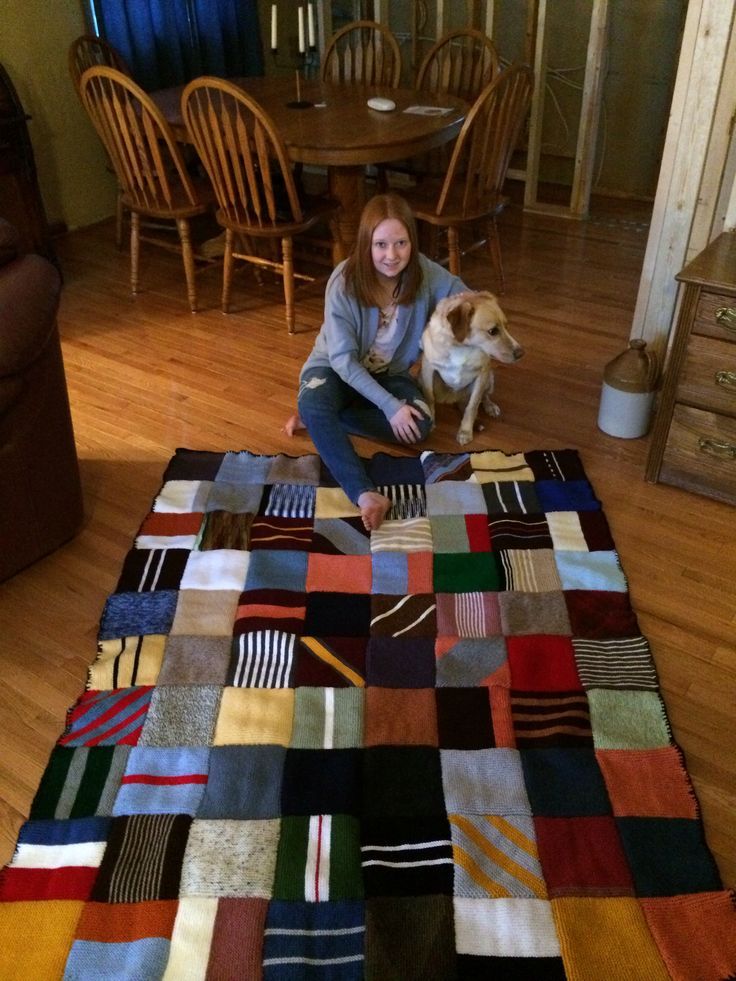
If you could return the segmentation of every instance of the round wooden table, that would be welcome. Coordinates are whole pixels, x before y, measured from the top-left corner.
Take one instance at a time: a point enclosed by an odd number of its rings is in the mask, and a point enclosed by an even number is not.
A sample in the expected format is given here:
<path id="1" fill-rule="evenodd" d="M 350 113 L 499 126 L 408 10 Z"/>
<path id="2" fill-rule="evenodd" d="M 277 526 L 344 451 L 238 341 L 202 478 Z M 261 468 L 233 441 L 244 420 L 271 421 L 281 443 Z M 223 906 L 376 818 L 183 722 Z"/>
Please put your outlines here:
<path id="1" fill-rule="evenodd" d="M 366 87 L 355 84 L 338 85 L 319 81 L 300 81 L 301 100 L 311 103 L 308 108 L 293 108 L 289 104 L 297 99 L 295 78 L 280 76 L 231 79 L 256 99 L 275 124 L 293 162 L 327 167 L 330 194 L 340 202 L 340 240 L 333 245 L 333 260 L 340 261 L 354 241 L 359 218 L 365 199 L 364 171 L 366 165 L 401 160 L 447 143 L 459 134 L 468 106 L 464 101 L 453 96 L 440 96 L 414 90 Z M 181 86 L 150 93 L 181 141 L 187 140 L 180 108 Z M 367 99 L 377 95 L 392 99 L 397 108 L 386 113 L 368 107 Z M 411 106 L 428 107 L 430 111 L 423 113 L 405 112 Z"/>

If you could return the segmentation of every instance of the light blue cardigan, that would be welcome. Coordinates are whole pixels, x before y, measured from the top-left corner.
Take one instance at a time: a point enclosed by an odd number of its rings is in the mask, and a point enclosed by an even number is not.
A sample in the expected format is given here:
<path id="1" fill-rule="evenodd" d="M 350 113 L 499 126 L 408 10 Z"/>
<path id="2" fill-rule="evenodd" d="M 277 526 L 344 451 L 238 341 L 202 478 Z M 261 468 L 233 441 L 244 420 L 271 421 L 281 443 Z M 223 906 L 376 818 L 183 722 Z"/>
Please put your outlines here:
<path id="1" fill-rule="evenodd" d="M 302 369 L 301 376 L 308 371 L 329 366 L 349 385 L 380 408 L 389 420 L 404 404 L 385 390 L 361 363 L 374 341 L 378 328 L 378 309 L 374 307 L 362 307 L 354 296 L 347 294 L 343 274 L 344 260 L 335 269 L 331 275 L 325 291 L 325 318 L 312 350 Z M 388 368 L 389 374 L 407 373 L 419 356 L 421 335 L 438 301 L 445 297 L 469 289 L 463 282 L 440 265 L 420 253 L 419 260 L 422 272 L 421 283 L 413 305 L 397 307 L 398 328 L 403 337 Z"/>

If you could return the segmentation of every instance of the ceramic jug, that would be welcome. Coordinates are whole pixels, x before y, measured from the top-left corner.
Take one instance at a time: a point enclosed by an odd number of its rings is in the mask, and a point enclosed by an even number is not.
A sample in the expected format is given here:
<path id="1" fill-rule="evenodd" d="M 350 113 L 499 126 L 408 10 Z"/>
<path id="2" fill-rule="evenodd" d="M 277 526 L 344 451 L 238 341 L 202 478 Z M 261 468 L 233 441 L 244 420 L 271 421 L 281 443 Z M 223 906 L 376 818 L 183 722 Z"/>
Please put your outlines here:
<path id="1" fill-rule="evenodd" d="M 648 429 L 653 401 L 659 378 L 658 361 L 654 353 L 646 349 L 646 341 L 632 338 L 627 349 L 605 365 L 598 421 L 598 426 L 605 433 L 622 438 L 635 438 L 645 435 Z"/>

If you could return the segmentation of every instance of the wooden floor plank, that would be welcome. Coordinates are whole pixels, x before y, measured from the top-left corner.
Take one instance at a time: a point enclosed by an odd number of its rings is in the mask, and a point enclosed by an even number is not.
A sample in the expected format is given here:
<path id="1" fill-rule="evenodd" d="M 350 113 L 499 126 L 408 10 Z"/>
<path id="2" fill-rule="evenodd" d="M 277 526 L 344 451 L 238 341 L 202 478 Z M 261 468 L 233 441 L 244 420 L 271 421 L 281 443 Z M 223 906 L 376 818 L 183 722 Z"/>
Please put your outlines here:
<path id="1" fill-rule="evenodd" d="M 212 267 L 198 277 L 202 310 L 194 316 L 188 311 L 179 259 L 144 248 L 141 265 L 142 292 L 135 300 L 128 294 L 128 256 L 115 250 L 111 224 L 74 232 L 57 243 L 65 278 L 60 325 L 86 504 L 85 526 L 75 540 L 0 586 L 0 668 L 6 686 L 0 693 L 0 861 L 7 861 L 48 753 L 64 727 L 65 710 L 81 691 L 96 650 L 96 633 L 105 598 L 114 588 L 127 549 L 160 484 L 163 468 L 176 447 L 297 454 L 313 451 L 307 437 L 287 438 L 280 428 L 294 404 L 299 369 L 312 344 L 321 318 L 321 286 L 297 290 L 297 334 L 290 338 L 284 325 L 281 282 L 266 274 L 260 286 L 249 272 L 237 277 L 231 316 L 219 310 L 220 272 Z M 497 372 L 497 395 L 504 414 L 479 433 L 471 449 L 577 448 L 609 519 L 644 635 L 650 640 L 676 739 L 682 747 L 702 808 L 707 836 L 726 884 L 736 886 L 736 729 L 732 721 L 735 701 L 736 513 L 729 506 L 642 479 L 649 439 L 619 440 L 601 433 L 596 424 L 603 366 L 627 345 L 645 247 L 647 212 L 621 202 L 595 201 L 590 222 L 508 211 L 500 221 L 507 290 L 501 299 L 512 332 L 527 350 L 522 362 Z M 444 405 L 430 447 L 454 452 L 458 417 Z M 470 287 L 494 289 L 485 258 L 478 252 L 464 262 L 463 274 Z M 360 451 L 373 452 L 380 446 L 359 440 Z M 22 731 L 29 732 L 29 746 L 22 752 Z"/>

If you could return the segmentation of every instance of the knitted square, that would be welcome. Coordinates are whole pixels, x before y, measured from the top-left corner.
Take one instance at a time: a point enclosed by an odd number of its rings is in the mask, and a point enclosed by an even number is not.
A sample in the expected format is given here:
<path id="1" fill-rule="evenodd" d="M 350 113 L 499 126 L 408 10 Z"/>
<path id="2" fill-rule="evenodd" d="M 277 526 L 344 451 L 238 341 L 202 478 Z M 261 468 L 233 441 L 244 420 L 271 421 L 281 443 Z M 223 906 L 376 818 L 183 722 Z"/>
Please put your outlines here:
<path id="1" fill-rule="evenodd" d="M 589 689 L 587 693 L 595 749 L 649 749 L 671 745 L 671 734 L 663 702 L 657 691 L 626 691 Z"/>
<path id="2" fill-rule="evenodd" d="M 566 595 L 559 591 L 548 592 L 499 592 L 499 606 L 501 618 L 502 632 L 507 636 L 530 634 L 557 634 L 570 636 L 573 632 L 566 605 Z"/>
<path id="3" fill-rule="evenodd" d="M 483 514 L 487 510 L 484 497 L 484 492 L 480 484 L 470 481 L 466 482 L 452 481 L 443 481 L 435 483 L 428 483 L 425 488 L 427 515 L 431 518 L 442 515 Z"/>
<path id="4" fill-rule="evenodd" d="M 277 818 L 281 815 L 280 798 L 285 748 L 274 745 L 252 746 L 228 745 L 212 747 L 209 751 L 209 768 L 207 781 L 199 800 L 196 814 L 197 818 L 242 820 L 251 819 Z"/>
<path id="5" fill-rule="evenodd" d="M 212 740 L 219 709 L 222 690 L 219 686 L 159 686 L 152 691 L 151 703 L 140 737 L 140 745 L 165 747 L 188 746 L 209 746 Z"/>
<path id="6" fill-rule="evenodd" d="M 515 746 L 520 749 L 536 749 L 542 747 L 593 746 L 593 742 L 587 698 L 583 691 L 523 691 L 511 690 L 510 703 Z"/>
<path id="7" fill-rule="evenodd" d="M 445 816 L 418 818 L 410 822 L 402 819 L 377 819 L 364 821 L 361 826 L 360 852 L 366 896 L 414 896 L 438 894 L 452 895 L 453 865 L 449 823 Z"/>
<path id="8" fill-rule="evenodd" d="M 434 552 L 434 590 L 438 593 L 490 592 L 503 588 L 502 570 L 496 554 L 490 552 L 448 553 Z"/>
<path id="9" fill-rule="evenodd" d="M 524 514 L 535 514 L 544 510 L 535 489 L 536 485 L 530 482 L 504 481 L 491 481 L 479 485 L 482 489 L 484 506 L 480 511 L 486 512 L 490 515 L 509 514 L 513 515 Z"/>
<path id="10" fill-rule="evenodd" d="M 367 650 L 366 677 L 368 684 L 385 688 L 424 688 L 433 687 L 435 683 L 435 668 L 434 641 L 429 637 L 394 637 L 374 636 L 369 641 Z"/>
<path id="11" fill-rule="evenodd" d="M 274 588 L 254 589 L 249 588 L 240 595 L 237 603 L 232 632 L 236 635 L 247 633 L 275 630 L 297 634 L 302 632 L 306 610 L 306 597 L 305 592 Z"/>
<path id="12" fill-rule="evenodd" d="M 457 949 L 459 953 L 483 959 L 477 966 L 483 967 L 487 958 L 493 958 L 497 966 L 505 969 L 523 971 L 523 965 L 517 963 L 517 958 L 530 958 L 532 971 L 525 976 L 536 979 L 557 978 L 561 981 L 567 976 L 563 973 L 545 973 L 550 970 L 554 971 L 554 960 L 560 956 L 560 948 L 556 933 L 551 904 L 544 899 L 521 897 L 472 898 L 456 896 L 453 902 Z M 518 977 L 525 978 L 523 972 Z"/>
<path id="13" fill-rule="evenodd" d="M 257 483 L 244 484 L 218 480 L 211 488 L 206 503 L 205 508 L 208 513 L 223 513 L 235 515 L 254 515 L 260 511 L 264 494 L 264 485 Z"/>
<path id="14" fill-rule="evenodd" d="M 306 604 L 306 614 L 303 632 L 306 636 L 323 637 L 339 636 L 360 637 L 367 637 L 370 629 L 371 605 L 371 596 L 358 594 L 327 592 L 308 593 Z"/>
<path id="15" fill-rule="evenodd" d="M 162 666 L 157 679 L 160 685 L 221 685 L 225 683 L 230 656 L 231 640 L 225 636 L 195 636 L 180 635 L 167 638 Z"/>
<path id="16" fill-rule="evenodd" d="M 193 816 L 196 812 L 208 780 L 209 749 L 201 747 L 181 747 L 169 748 L 138 746 L 131 749 L 112 811 L 114 815 L 185 813 Z"/>
<path id="17" fill-rule="evenodd" d="M 326 555 L 322 553 L 311 553 L 308 558 L 306 585 L 306 592 L 360 593 L 370 593 L 372 584 L 372 565 L 370 555 Z"/>
<path id="18" fill-rule="evenodd" d="M 301 686 L 334 687 L 363 687 L 365 683 L 367 637 L 358 635 L 312 637 L 306 635 L 301 637 L 297 650 L 292 684 L 297 688 Z"/>
<path id="19" fill-rule="evenodd" d="M 295 550 L 259 550 L 251 552 L 244 589 L 247 591 L 273 589 L 303 592 L 305 587 L 308 559 L 308 555 L 305 551 Z"/>
<path id="20" fill-rule="evenodd" d="M 364 981 L 365 918 L 364 903 L 359 900 L 338 900 L 327 903 L 272 900 L 269 904 L 265 925 L 262 968 L 264 981 L 274 981 L 288 977 L 295 964 L 310 964 L 329 971 L 340 981 Z"/>
<path id="21" fill-rule="evenodd" d="M 363 819 L 377 818 L 382 816 L 412 820 L 423 817 L 440 817 L 446 814 L 439 749 L 427 746 L 375 746 L 364 749 L 363 774 Z"/>
<path id="22" fill-rule="evenodd" d="M 629 865 L 618 834 L 615 820 L 609 816 L 544 817 L 535 815 L 534 822 L 539 856 L 549 897 L 573 895 L 580 896 L 621 896 L 634 894 L 634 884 Z"/>
<path id="23" fill-rule="evenodd" d="M 284 817 L 281 822 L 273 895 L 274 899 L 323 903 L 362 898 L 364 890 L 361 872 L 360 824 L 357 818 L 346 814 L 322 814 Z"/>
<path id="24" fill-rule="evenodd" d="M 327 518 L 314 520 L 312 540 L 310 551 L 314 553 L 320 553 L 332 555 L 366 555 L 371 553 L 371 537 L 359 517 L 346 517 L 344 518 Z"/>
<path id="25" fill-rule="evenodd" d="M 386 519 L 380 527 L 370 534 L 370 549 L 373 553 L 382 552 L 410 553 L 417 552 L 431 552 L 433 547 L 433 526 L 430 519 L 425 516 L 400 519 Z"/>
<path id="26" fill-rule="evenodd" d="M 111 594 L 107 600 L 102 614 L 98 636 L 99 641 L 130 636 L 153 634 L 165 635 L 169 633 L 175 616 L 179 594 L 174 590 L 161 590 L 152 592 L 128 592 Z"/>
<path id="27" fill-rule="evenodd" d="M 228 636 L 232 634 L 240 593 L 238 589 L 224 590 L 188 589 L 180 591 L 177 595 L 176 610 L 170 629 L 171 635 L 214 636 Z"/>
<path id="28" fill-rule="evenodd" d="M 364 746 L 399 745 L 438 746 L 438 730 L 434 688 L 415 688 L 411 689 L 368 687 L 365 693 L 365 707 Z"/>
<path id="29" fill-rule="evenodd" d="M 505 514 L 490 514 L 487 519 L 492 548 L 496 550 L 531 549 L 552 549 L 553 545 L 546 516 L 540 513 L 531 513 Z"/>
<path id="30" fill-rule="evenodd" d="M 292 748 L 307 749 L 356 748 L 363 746 L 364 706 L 364 690 L 356 687 L 345 688 L 323 687 L 298 687 L 295 693 L 294 725 L 290 744 Z"/>
<path id="31" fill-rule="evenodd" d="M 180 589 L 223 590 L 243 590 L 248 570 L 250 556 L 249 552 L 223 548 L 190 552 L 180 583 Z"/>
<path id="32" fill-rule="evenodd" d="M 564 636 L 541 634 L 529 634 L 507 637 L 507 646 L 511 680 L 511 687 L 517 690 L 547 692 L 582 690 L 571 638 Z"/>
<path id="33" fill-rule="evenodd" d="M 251 532 L 254 515 L 250 512 L 235 512 L 228 510 L 219 509 L 207 511 L 199 537 L 196 541 L 196 547 L 202 551 L 225 549 L 229 550 L 246 551 L 251 547 Z"/>
<path id="34" fill-rule="evenodd" d="M 435 691 L 439 745 L 442 749 L 477 750 L 489 748 L 494 745 L 494 737 L 489 693 L 486 687 L 446 687 L 439 688 Z"/>
<path id="35" fill-rule="evenodd" d="M 112 638 L 99 641 L 97 657 L 89 669 L 87 687 L 92 690 L 99 690 L 139 685 L 143 686 L 156 684 L 164 656 L 165 645 L 167 638 L 161 634 Z"/>
<path id="36" fill-rule="evenodd" d="M 435 598 L 432 593 L 415 595 L 409 594 L 402 596 L 375 594 L 371 596 L 371 612 L 370 631 L 371 637 L 400 637 L 415 638 L 419 637 L 434 638 L 437 632 L 436 607 Z"/>
<path id="37" fill-rule="evenodd" d="M 593 491 L 592 487 L 586 479 L 560 481 L 556 480 L 538 480 L 534 483 L 541 510 L 545 512 L 599 510 L 601 506 Z"/>
<path id="38" fill-rule="evenodd" d="M 438 639 L 435 646 L 436 656 L 436 687 L 471 687 L 488 684 L 494 679 L 494 683 L 499 683 L 494 675 L 507 665 L 507 654 L 506 641 L 502 636 L 477 638 L 443 637 Z"/>
<path id="39" fill-rule="evenodd" d="M 701 823 L 697 820 L 684 818 L 619 817 L 614 820 L 631 869 L 637 896 L 659 896 L 714 892 L 721 888 L 720 876 L 714 860 L 706 845 Z"/>
<path id="40" fill-rule="evenodd" d="M 294 690 L 289 688 L 273 689 L 227 687 L 222 690 L 212 743 L 219 746 L 232 744 L 259 745 L 270 744 L 288 746 L 292 732 L 294 708 Z"/>
<path id="41" fill-rule="evenodd" d="M 503 633 L 500 614 L 500 601 L 498 592 L 482 592 L 436 593 L 437 613 L 437 636 L 442 637 L 480 638 L 497 636 Z"/>
<path id="42" fill-rule="evenodd" d="M 505 816 L 516 815 L 528 815 L 532 812 L 524 781 L 519 752 L 508 748 L 494 748 L 474 751 L 447 749 L 441 751 L 442 779 L 448 814 L 492 814 Z"/>
<path id="43" fill-rule="evenodd" d="M 281 797 L 281 811 L 283 815 L 342 814 L 360 815 L 362 788 L 361 783 L 363 750 L 350 748 L 320 749 L 297 749 L 291 748 L 287 750 L 284 764 Z"/>
<path id="44" fill-rule="evenodd" d="M 520 756 L 526 788 L 534 815 L 550 816 L 548 817 L 608 815 L 612 812 L 605 784 L 593 748 L 585 746 L 571 746 L 561 748 L 542 747 L 521 751 Z"/>
<path id="45" fill-rule="evenodd" d="M 540 593 L 558 591 L 563 588 L 555 561 L 554 554 L 551 549 L 517 549 L 499 550 L 496 554 L 498 563 L 502 572 L 501 587 L 507 591 Z"/>
<path id="46" fill-rule="evenodd" d="M 698 819 L 699 811 L 693 788 L 686 770 L 682 754 L 678 747 L 669 746 L 648 750 L 596 750 L 596 757 L 607 787 L 614 815 L 619 816 L 659 817 Z"/>
<path id="47" fill-rule="evenodd" d="M 261 820 L 195 819 L 191 826 L 181 868 L 180 896 L 239 897 L 255 897 L 268 898 L 272 895 L 280 826 L 279 820 Z"/>
<path id="48" fill-rule="evenodd" d="M 312 546 L 313 522 L 311 518 L 301 518 L 258 515 L 254 518 L 250 528 L 249 547 L 252 551 L 261 550 L 290 551 L 310 551 Z"/>
<path id="49" fill-rule="evenodd" d="M 88 691 L 83 693 L 69 712 L 67 718 L 67 729 L 57 744 L 63 746 L 94 746 L 135 745 L 140 739 L 154 694 L 158 690 L 147 685 L 103 691 Z"/>
<path id="50" fill-rule="evenodd" d="M 153 504 L 152 511 L 159 513 L 174 513 L 183 514 L 201 512 L 205 511 L 208 499 L 214 485 L 211 480 L 196 480 L 173 478 L 166 479 Z"/>
<path id="51" fill-rule="evenodd" d="M 110 815 L 131 747 L 124 745 L 69 748 L 58 745 L 53 749 L 31 806 L 30 819 L 60 819 Z"/>
<path id="52" fill-rule="evenodd" d="M 473 473 L 473 479 L 481 483 L 525 482 L 534 480 L 534 475 L 523 453 L 507 454 L 499 450 L 486 450 L 478 452 L 471 453 L 469 460 Z"/>
<path id="53" fill-rule="evenodd" d="M 369 978 L 420 978 L 424 981 L 443 981 L 457 976 L 452 899 L 446 895 L 372 897 L 366 900 L 365 976 Z"/>
<path id="54" fill-rule="evenodd" d="M 454 865 L 453 895 L 485 899 L 491 899 L 506 896 L 547 898 L 546 888 L 538 856 L 533 821 L 530 816 L 518 815 L 503 816 L 497 815 L 449 814 Z"/>

